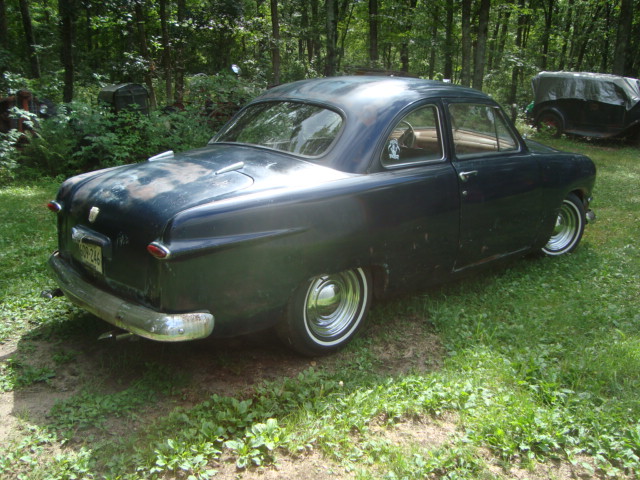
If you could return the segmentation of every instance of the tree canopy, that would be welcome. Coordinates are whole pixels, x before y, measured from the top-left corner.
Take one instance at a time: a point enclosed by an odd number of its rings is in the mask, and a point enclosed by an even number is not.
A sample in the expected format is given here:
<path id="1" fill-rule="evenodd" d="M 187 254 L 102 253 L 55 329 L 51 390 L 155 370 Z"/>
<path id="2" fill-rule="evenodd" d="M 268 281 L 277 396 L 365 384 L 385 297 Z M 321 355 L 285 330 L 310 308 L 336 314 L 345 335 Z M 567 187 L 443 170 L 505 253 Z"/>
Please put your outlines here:
<path id="1" fill-rule="evenodd" d="M 131 81 L 145 84 L 150 93 L 152 104 L 165 105 L 183 101 L 188 78 L 198 75 L 214 75 L 227 72 L 232 64 L 240 65 L 244 76 L 263 86 L 310 77 L 385 69 L 427 78 L 443 79 L 485 90 L 503 102 L 526 104 L 530 96 L 529 79 L 541 70 L 589 71 L 638 77 L 640 68 L 640 0 L 269 0 L 57 0 L 0 0 L 0 96 L 22 87 L 59 101 L 95 97 L 98 85 Z"/>

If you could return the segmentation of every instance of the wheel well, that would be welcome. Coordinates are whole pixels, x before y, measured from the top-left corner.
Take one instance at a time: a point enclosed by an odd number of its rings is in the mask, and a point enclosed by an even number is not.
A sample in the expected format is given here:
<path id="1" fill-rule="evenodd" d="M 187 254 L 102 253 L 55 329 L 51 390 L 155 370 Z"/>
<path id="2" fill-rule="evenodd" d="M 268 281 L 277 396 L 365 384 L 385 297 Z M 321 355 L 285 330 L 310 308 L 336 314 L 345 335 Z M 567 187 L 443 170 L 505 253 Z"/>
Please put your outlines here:
<path id="1" fill-rule="evenodd" d="M 570 192 L 568 193 L 572 193 L 578 197 L 583 204 L 584 206 L 586 198 L 586 194 L 584 190 L 578 189 L 577 189 Z"/>
<path id="2" fill-rule="evenodd" d="M 366 267 L 371 274 L 372 279 L 373 289 L 374 298 L 379 298 L 385 295 L 388 285 L 388 270 L 387 266 L 383 265 L 371 265 Z"/>
<path id="3" fill-rule="evenodd" d="M 537 113 L 536 118 L 536 123 L 539 122 L 541 117 L 547 114 L 552 114 L 558 117 L 564 126 L 565 122 L 565 118 L 561 111 L 558 110 L 554 108 L 545 108 Z"/>

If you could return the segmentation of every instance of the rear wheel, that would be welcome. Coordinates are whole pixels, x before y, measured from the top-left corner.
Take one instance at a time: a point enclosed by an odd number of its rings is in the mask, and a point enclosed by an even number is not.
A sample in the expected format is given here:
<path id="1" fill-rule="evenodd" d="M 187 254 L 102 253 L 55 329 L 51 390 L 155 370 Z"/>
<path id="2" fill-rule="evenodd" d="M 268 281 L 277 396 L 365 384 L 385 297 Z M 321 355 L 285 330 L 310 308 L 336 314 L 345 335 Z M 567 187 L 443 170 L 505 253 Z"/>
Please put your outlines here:
<path id="1" fill-rule="evenodd" d="M 584 231 L 586 220 L 584 205 L 580 199 L 574 194 L 570 194 L 564 199 L 560 208 L 552 234 L 547 243 L 542 249 L 543 253 L 550 256 L 556 256 L 572 252 L 578 246 Z"/>
<path id="2" fill-rule="evenodd" d="M 369 273 L 360 267 L 333 274 L 326 274 L 315 276 L 298 287 L 290 299 L 285 316 L 278 326 L 278 334 L 284 342 L 300 353 L 311 356 L 325 354 L 340 349 L 354 337 L 364 321 L 371 302 L 371 278 Z"/>
<path id="3" fill-rule="evenodd" d="M 560 137 L 564 130 L 563 122 L 559 115 L 551 112 L 545 112 L 540 114 L 536 123 L 538 131 L 542 132 L 546 132 L 554 137 Z"/>

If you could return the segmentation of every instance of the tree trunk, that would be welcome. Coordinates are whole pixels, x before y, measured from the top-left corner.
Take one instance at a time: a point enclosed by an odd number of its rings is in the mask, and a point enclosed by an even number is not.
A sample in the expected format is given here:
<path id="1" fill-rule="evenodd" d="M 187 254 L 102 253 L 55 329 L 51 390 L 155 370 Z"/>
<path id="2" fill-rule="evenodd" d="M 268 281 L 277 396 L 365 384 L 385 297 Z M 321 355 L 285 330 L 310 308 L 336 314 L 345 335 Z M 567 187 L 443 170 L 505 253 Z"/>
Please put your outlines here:
<path id="1" fill-rule="evenodd" d="M 134 6 L 134 10 L 137 27 L 138 39 L 140 54 L 147 64 L 147 67 L 144 74 L 144 78 L 149 94 L 150 108 L 156 108 L 157 104 L 153 82 L 153 77 L 154 65 L 153 60 L 149 54 L 147 42 L 145 23 L 145 17 L 143 11 L 143 7 L 141 2 L 137 1 Z"/>
<path id="2" fill-rule="evenodd" d="M 185 47 L 183 24 L 186 18 L 186 0 L 177 0 L 177 13 L 178 33 L 175 38 L 175 87 L 174 91 L 175 97 L 175 102 L 178 106 L 182 106 L 184 102 L 184 81 L 185 65 L 184 61 Z"/>
<path id="3" fill-rule="evenodd" d="M 8 29 L 8 25 L 6 13 L 6 7 L 5 0 L 0 0 L 0 48 L 8 50 L 9 46 Z"/>
<path id="4" fill-rule="evenodd" d="M 339 36 L 340 40 L 339 42 L 340 46 L 338 50 L 338 56 L 337 67 L 339 71 L 341 68 L 341 62 L 344 57 L 345 49 L 345 45 L 348 33 L 349 33 L 351 21 L 353 17 L 353 12 L 355 7 L 355 3 L 349 5 L 349 0 L 345 0 L 342 5 L 340 16 L 339 18 L 346 18 L 342 23 L 343 27 L 342 31 Z"/>
<path id="5" fill-rule="evenodd" d="M 308 10 L 307 9 L 308 5 L 306 2 L 302 2 L 300 6 L 301 22 L 301 26 L 302 34 L 299 39 L 298 46 L 298 56 L 300 61 L 304 63 L 305 57 L 305 52 L 308 51 L 308 46 L 310 39 L 310 27 Z M 311 60 L 309 58 L 309 63 Z"/>
<path id="6" fill-rule="evenodd" d="M 621 0 L 620 5 L 620 15 L 618 20 L 618 24 L 614 57 L 612 69 L 614 74 L 621 75 L 627 74 L 626 69 L 629 48 L 633 23 L 633 0 Z"/>
<path id="7" fill-rule="evenodd" d="M 163 52 L 162 57 L 165 79 L 165 101 L 167 105 L 173 104 L 172 83 L 173 83 L 172 76 L 171 48 L 168 24 L 167 4 L 167 0 L 159 0 L 159 9 L 161 28 L 161 41 Z"/>
<path id="8" fill-rule="evenodd" d="M 336 52 L 337 40 L 337 7 L 336 0 L 326 0 L 326 16 L 327 38 L 327 55 L 325 69 L 325 76 L 335 76 L 336 72 L 337 58 Z"/>
<path id="9" fill-rule="evenodd" d="M 411 32 L 413 27 L 413 21 L 417 0 L 408 0 L 408 4 L 403 4 L 401 26 L 402 24 L 402 33 Z M 408 41 L 405 36 L 400 47 L 401 71 L 405 72 L 409 72 L 409 54 L 410 50 Z"/>
<path id="10" fill-rule="evenodd" d="M 311 19 L 310 18 L 311 26 L 310 39 L 308 45 L 308 53 L 309 63 L 311 64 L 321 48 L 319 37 L 318 29 L 320 12 L 318 0 L 311 0 L 309 3 L 310 7 Z"/>
<path id="11" fill-rule="evenodd" d="M 564 70 L 566 62 L 567 57 L 566 57 L 569 44 L 570 33 L 572 28 L 572 23 L 574 0 L 568 0 L 567 4 L 567 8 L 565 20 L 565 29 L 564 31 L 562 49 L 561 47 L 560 61 L 558 65 L 558 70 Z"/>
<path id="12" fill-rule="evenodd" d="M 481 0 L 480 5 L 477 40 L 474 63 L 473 88 L 481 90 L 483 85 L 484 69 L 485 64 L 486 48 L 488 33 L 488 28 L 490 8 L 490 0 Z"/>
<path id="13" fill-rule="evenodd" d="M 28 0 L 20 0 L 19 3 L 26 42 L 28 55 L 30 64 L 31 74 L 32 78 L 40 78 L 41 74 L 40 69 L 39 60 L 36 49 L 36 42 L 33 30 L 29 7 Z"/>
<path id="14" fill-rule="evenodd" d="M 605 31 L 609 32 L 616 30 L 612 23 L 613 21 L 612 17 L 613 15 L 614 5 L 608 4 L 605 5 Z M 606 72 L 610 71 L 609 66 L 609 55 L 601 55 L 601 60 L 598 72 Z M 606 52 L 610 51 L 611 41 L 610 35 L 605 35 L 603 39 L 602 51 Z"/>
<path id="15" fill-rule="evenodd" d="M 545 16 L 544 31 L 542 39 L 542 54 L 540 62 L 541 70 L 547 70 L 549 47 L 549 42 L 551 35 L 553 20 L 553 15 L 555 7 L 555 0 L 547 0 L 545 11 Z"/>
<path id="16" fill-rule="evenodd" d="M 489 39 L 488 51 L 487 70 L 492 71 L 493 67 L 494 59 L 496 54 L 501 24 L 503 16 L 503 9 L 498 7 L 498 13 L 493 27 L 493 31 L 490 40 Z"/>
<path id="17" fill-rule="evenodd" d="M 517 28 L 515 42 L 516 53 L 518 57 L 522 54 L 523 35 L 525 24 L 525 13 L 524 15 L 525 0 L 519 0 L 518 5 L 518 13 Z M 510 91 L 508 98 L 508 102 L 512 105 L 516 103 L 517 97 L 517 90 L 519 75 L 520 77 L 521 68 L 517 62 L 512 69 L 512 75 Z"/>
<path id="18" fill-rule="evenodd" d="M 636 78 L 640 78 L 640 23 L 635 21 L 632 29 L 631 44 L 630 46 L 627 71 L 629 72 L 629 76 Z M 640 18 L 640 2 L 636 2 L 634 13 L 634 18 Z"/>
<path id="19" fill-rule="evenodd" d="M 376 66 L 379 60 L 378 45 L 378 0 L 369 0 L 369 62 L 371 66 Z"/>
<path id="20" fill-rule="evenodd" d="M 446 14 L 445 47 L 445 57 L 444 78 L 453 82 L 453 57 L 454 53 L 453 38 L 453 30 L 454 8 L 454 0 L 446 0 Z"/>
<path id="21" fill-rule="evenodd" d="M 574 68 L 578 71 L 582 69 L 582 65 L 587 48 L 589 44 L 592 40 L 593 32 L 596 22 L 591 21 L 587 21 L 584 26 L 580 30 L 584 33 L 579 37 L 581 41 L 578 49 L 578 53 L 576 61 Z M 592 15 L 593 18 L 597 18 L 601 15 L 601 11 L 602 5 L 597 5 Z"/>
<path id="22" fill-rule="evenodd" d="M 74 90 L 74 72 L 73 49 L 74 32 L 73 31 L 73 18 L 75 7 L 72 0 L 58 0 L 58 6 L 60 18 L 61 52 L 61 60 L 64 70 L 63 102 L 69 103 L 73 100 Z"/>
<path id="23" fill-rule="evenodd" d="M 81 7 L 84 11 L 84 25 L 83 32 L 86 40 L 86 48 L 83 50 L 89 54 L 87 62 L 92 71 L 98 71 L 100 64 L 99 59 L 95 51 L 95 45 L 94 32 L 92 26 L 92 21 L 93 15 L 92 13 L 94 6 L 88 2 L 83 2 Z"/>
<path id="24" fill-rule="evenodd" d="M 461 85 L 466 86 L 471 86 L 471 59 L 472 55 L 471 38 L 471 0 L 462 0 L 462 14 L 461 18 L 462 30 L 461 46 L 462 50 L 461 61 Z"/>
<path id="25" fill-rule="evenodd" d="M 274 85 L 280 85 L 280 69 L 281 65 L 280 50 L 280 29 L 278 13 L 278 4 L 277 0 L 270 0 L 272 31 L 271 53 L 272 59 L 273 81 Z"/>
<path id="26" fill-rule="evenodd" d="M 431 29 L 431 43 L 429 61 L 428 78 L 433 79 L 435 74 L 436 64 L 437 43 L 438 29 L 438 25 L 440 21 L 440 11 L 439 4 L 435 3 L 433 6 L 433 11 Z"/>
<path id="27" fill-rule="evenodd" d="M 506 10 L 504 11 L 503 22 L 501 27 L 496 50 L 494 56 L 494 61 L 492 62 L 492 66 L 493 70 L 499 70 L 501 67 L 501 60 L 502 60 L 508 35 L 509 22 L 511 15 L 511 5 L 513 4 L 513 0 L 508 0 Z"/>

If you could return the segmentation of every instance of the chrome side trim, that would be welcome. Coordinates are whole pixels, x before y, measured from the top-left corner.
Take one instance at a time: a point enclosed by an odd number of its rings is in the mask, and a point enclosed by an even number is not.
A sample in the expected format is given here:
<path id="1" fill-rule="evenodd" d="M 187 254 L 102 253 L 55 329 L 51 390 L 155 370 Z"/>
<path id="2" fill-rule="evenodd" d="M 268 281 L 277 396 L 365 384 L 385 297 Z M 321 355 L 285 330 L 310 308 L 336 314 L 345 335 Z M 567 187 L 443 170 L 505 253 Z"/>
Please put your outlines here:
<path id="1" fill-rule="evenodd" d="M 219 175 L 225 173 L 242 169 L 245 165 L 244 162 L 238 162 L 227 166 L 220 169 L 215 172 L 215 175 Z"/>
<path id="2" fill-rule="evenodd" d="M 93 285 L 86 281 L 60 257 L 59 252 L 55 251 L 49 259 L 49 265 L 60 288 L 70 301 L 113 325 L 145 338 L 160 341 L 174 342 L 204 338 L 210 335 L 214 327 L 214 316 L 207 312 L 167 313 L 161 312 L 124 300 Z"/>
<path id="3" fill-rule="evenodd" d="M 174 158 L 174 152 L 173 150 L 169 150 L 167 151 L 166 151 L 148 158 L 147 161 L 151 162 L 159 160 L 163 160 L 170 159 Z"/>

